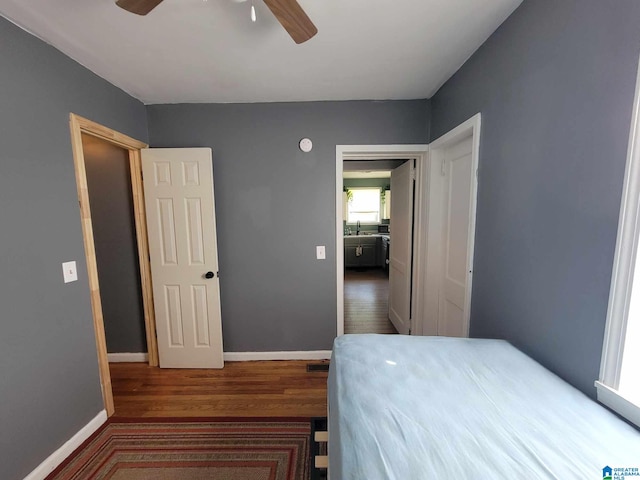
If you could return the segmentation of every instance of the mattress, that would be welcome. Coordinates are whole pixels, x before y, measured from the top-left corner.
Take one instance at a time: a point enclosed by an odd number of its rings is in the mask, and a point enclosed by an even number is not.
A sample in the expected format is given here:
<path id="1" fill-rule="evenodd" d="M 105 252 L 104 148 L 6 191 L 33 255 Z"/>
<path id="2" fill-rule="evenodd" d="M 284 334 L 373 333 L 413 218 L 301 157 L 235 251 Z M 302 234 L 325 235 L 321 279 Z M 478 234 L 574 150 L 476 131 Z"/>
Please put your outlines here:
<path id="1" fill-rule="evenodd" d="M 599 479 L 603 468 L 640 467 L 640 433 L 505 341 L 438 337 L 413 337 L 394 335 L 344 335 L 335 340 L 328 383 L 329 407 L 329 474 L 331 480 L 399 480 L 444 478 L 467 479 L 493 478 L 536 479 Z"/>

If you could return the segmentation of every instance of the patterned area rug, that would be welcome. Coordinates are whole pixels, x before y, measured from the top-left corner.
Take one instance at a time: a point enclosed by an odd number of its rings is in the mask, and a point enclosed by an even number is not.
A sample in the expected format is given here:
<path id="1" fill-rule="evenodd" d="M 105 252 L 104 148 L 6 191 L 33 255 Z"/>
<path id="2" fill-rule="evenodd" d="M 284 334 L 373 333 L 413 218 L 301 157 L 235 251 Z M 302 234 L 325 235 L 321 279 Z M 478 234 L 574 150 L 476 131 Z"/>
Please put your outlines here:
<path id="1" fill-rule="evenodd" d="M 220 420 L 166 419 L 140 420 L 116 419 L 109 422 L 88 440 L 49 476 L 47 480 L 79 480 L 83 479 L 110 480 L 202 480 L 206 479 L 227 480 L 308 480 L 310 473 L 310 419 L 226 419 Z"/>

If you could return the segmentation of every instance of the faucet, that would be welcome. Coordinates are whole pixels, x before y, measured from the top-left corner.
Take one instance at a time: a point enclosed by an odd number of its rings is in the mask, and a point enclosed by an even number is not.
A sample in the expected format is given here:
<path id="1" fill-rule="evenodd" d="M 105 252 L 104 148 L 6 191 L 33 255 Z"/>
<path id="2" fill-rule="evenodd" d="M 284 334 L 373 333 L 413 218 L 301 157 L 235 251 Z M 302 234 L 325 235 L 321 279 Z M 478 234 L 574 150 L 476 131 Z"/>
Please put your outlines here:
<path id="1" fill-rule="evenodd" d="M 361 223 L 359 219 L 356 224 L 356 235 L 359 235 L 360 233 Z"/>

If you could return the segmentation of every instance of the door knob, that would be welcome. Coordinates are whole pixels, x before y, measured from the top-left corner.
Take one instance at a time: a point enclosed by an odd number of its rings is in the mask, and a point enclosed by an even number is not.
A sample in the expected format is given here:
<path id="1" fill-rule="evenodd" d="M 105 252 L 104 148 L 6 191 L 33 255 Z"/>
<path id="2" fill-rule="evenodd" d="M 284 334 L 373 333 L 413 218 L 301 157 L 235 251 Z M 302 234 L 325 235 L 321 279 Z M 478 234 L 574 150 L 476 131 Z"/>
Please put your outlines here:
<path id="1" fill-rule="evenodd" d="M 211 271 L 205 273 L 205 277 L 206 279 L 210 279 L 214 277 L 215 276 L 213 272 Z"/>

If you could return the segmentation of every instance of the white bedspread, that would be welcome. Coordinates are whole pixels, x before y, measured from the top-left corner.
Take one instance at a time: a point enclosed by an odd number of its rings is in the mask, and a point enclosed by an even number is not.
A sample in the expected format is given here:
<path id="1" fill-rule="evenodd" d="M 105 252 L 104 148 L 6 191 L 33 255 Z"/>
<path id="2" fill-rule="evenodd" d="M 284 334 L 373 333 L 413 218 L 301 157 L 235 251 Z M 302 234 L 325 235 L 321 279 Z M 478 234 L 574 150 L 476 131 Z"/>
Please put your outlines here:
<path id="1" fill-rule="evenodd" d="M 329 375 L 329 458 L 330 480 L 493 479 L 601 479 L 603 467 L 640 467 L 640 433 L 505 341 L 493 340 L 375 335 L 345 335 L 335 340 Z"/>

